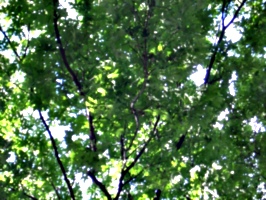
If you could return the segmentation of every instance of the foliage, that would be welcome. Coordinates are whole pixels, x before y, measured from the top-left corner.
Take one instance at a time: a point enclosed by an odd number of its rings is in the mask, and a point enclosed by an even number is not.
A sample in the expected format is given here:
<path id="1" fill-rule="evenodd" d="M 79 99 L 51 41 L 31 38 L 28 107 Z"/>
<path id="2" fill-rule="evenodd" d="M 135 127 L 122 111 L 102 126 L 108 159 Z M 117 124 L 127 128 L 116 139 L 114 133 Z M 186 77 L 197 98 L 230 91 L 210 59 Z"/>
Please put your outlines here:
<path id="1" fill-rule="evenodd" d="M 266 143 L 265 122 L 266 110 L 265 53 L 266 3 L 261 0 L 248 1 L 218 0 L 214 1 L 206 0 L 148 0 L 144 1 L 136 0 L 77 0 L 73 1 L 1 0 L 1 44 L 0 67 L 1 71 L 0 120 L 0 145 L 1 149 L 0 186 L 0 199 L 156 199 L 263 199 L 266 179 Z M 206 68 L 206 75 L 200 87 L 193 81 L 190 76 L 202 67 Z M 237 30 L 242 34 L 238 41 L 232 41 L 233 34 L 232 30 Z"/>

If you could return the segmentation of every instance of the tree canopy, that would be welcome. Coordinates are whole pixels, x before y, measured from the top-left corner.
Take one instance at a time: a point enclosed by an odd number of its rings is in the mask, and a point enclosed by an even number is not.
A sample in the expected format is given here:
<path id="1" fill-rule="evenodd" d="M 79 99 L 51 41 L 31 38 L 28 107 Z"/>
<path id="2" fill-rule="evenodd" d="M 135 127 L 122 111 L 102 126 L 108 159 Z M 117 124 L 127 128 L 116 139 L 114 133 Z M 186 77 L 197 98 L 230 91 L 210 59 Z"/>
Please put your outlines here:
<path id="1" fill-rule="evenodd" d="M 261 199 L 265 196 L 266 168 L 266 70 L 265 50 L 266 42 L 266 2 L 262 0 L 77 0 L 68 1 L 57 0 L 0 0 L 0 74 L 0 153 L 0 199 L 104 199 L 108 200 L 129 199 Z M 199 77 L 196 72 L 201 68 L 206 70 L 205 77 Z M 202 84 L 196 84 L 191 75 L 196 73 Z"/>

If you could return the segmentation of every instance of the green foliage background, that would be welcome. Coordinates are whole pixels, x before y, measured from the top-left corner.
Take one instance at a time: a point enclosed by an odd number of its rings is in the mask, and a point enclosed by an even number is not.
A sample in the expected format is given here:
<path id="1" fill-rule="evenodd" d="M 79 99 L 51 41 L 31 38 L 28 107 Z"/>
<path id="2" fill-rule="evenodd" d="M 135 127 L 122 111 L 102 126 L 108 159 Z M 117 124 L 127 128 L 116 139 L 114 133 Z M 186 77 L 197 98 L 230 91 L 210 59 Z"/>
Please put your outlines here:
<path id="1" fill-rule="evenodd" d="M 228 0 L 142 0 L 78 0 L 72 1 L 0 0 L 1 55 L 0 59 L 0 199 L 158 199 L 260 199 L 265 198 L 266 160 L 266 144 L 265 121 L 266 103 L 265 60 L 266 2 L 261 0 L 244 0 L 240 1 Z M 200 66 L 206 68 L 206 76 L 202 85 L 198 86 L 189 78 Z M 241 33 L 241 38 L 236 43 L 230 40 L 228 29 L 232 26 Z M 229 87 L 234 86 L 235 94 L 230 93 Z M 259 127 L 255 130 L 251 122 Z M 224 118 L 218 117 L 224 112 Z"/>

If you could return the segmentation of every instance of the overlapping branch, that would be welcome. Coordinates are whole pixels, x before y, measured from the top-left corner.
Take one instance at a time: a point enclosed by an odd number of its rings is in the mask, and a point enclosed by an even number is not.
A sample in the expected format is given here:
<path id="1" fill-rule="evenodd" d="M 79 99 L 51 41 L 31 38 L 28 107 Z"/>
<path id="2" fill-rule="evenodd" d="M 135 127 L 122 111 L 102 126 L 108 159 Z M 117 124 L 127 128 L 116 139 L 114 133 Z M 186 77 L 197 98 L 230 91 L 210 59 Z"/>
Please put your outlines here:
<path id="1" fill-rule="evenodd" d="M 55 156 L 62 173 L 64 177 L 64 179 L 67 185 L 69 192 L 70 195 L 72 200 L 75 200 L 75 196 L 74 191 L 67 176 L 67 173 L 63 164 L 59 156 L 58 148 L 57 147 L 54 137 L 53 137 L 49 127 L 45 120 L 44 119 L 42 114 L 40 110 L 38 110 L 40 118 L 42 122 L 45 127 L 45 128 L 49 135 L 51 141 Z"/>
<path id="2" fill-rule="evenodd" d="M 205 85 L 209 84 L 209 80 L 211 71 L 213 67 L 217 53 L 218 53 L 219 47 L 224 37 L 226 29 L 231 25 L 238 16 L 239 13 L 241 9 L 245 4 L 247 1 L 248 0 L 243 0 L 241 4 L 238 7 L 232 18 L 227 25 L 225 25 L 226 11 L 225 11 L 227 6 L 228 6 L 227 2 L 229 1 L 225 0 L 223 1 L 222 10 L 222 29 L 217 42 L 214 49 L 212 54 L 210 60 L 206 73 L 205 77 L 204 82 Z"/>

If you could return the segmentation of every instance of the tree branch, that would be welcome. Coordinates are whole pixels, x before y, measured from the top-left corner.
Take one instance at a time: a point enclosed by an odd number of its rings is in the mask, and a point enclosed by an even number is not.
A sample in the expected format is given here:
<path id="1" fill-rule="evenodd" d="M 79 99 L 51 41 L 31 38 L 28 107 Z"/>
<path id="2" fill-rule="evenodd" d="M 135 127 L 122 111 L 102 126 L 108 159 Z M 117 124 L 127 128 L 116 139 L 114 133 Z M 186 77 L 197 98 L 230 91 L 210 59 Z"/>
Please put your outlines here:
<path id="1" fill-rule="evenodd" d="M 125 141 L 125 137 L 126 125 L 124 125 L 124 130 L 122 134 L 120 136 L 120 148 L 121 160 L 124 160 L 122 161 L 126 160 L 126 156 Z"/>
<path id="2" fill-rule="evenodd" d="M 57 8 L 59 3 L 58 0 L 53 0 L 54 11 L 53 14 L 53 22 L 56 39 L 57 43 L 58 43 L 61 56 L 64 64 L 66 68 L 70 74 L 80 94 L 80 95 L 84 96 L 84 92 L 83 91 L 82 85 L 80 82 L 73 69 L 71 68 L 66 56 L 66 55 L 61 39 L 61 37 L 58 26 L 58 21 L 59 17 L 57 13 Z"/>
<path id="3" fill-rule="evenodd" d="M 158 188 L 155 192 L 155 196 L 156 195 L 153 200 L 160 200 L 162 191 L 159 189 Z"/>
<path id="4" fill-rule="evenodd" d="M 100 189 L 105 195 L 106 196 L 108 200 L 112 200 L 112 198 L 108 191 L 107 190 L 104 184 L 101 183 L 96 177 L 92 171 L 88 171 L 87 174 L 92 180 Z"/>
<path id="5" fill-rule="evenodd" d="M 21 61 L 21 58 L 17 52 L 10 39 L 7 35 L 5 31 L 3 30 L 1 26 L 0 25 L 0 30 L 4 36 L 4 37 L 7 41 L 13 52 L 19 61 L 20 59 Z"/>
<path id="6" fill-rule="evenodd" d="M 122 192 L 122 188 L 124 187 L 125 183 L 123 183 L 125 177 L 129 172 L 136 164 L 141 156 L 142 156 L 144 152 L 154 135 L 154 133 L 155 133 L 160 119 L 160 115 L 158 115 L 152 131 L 151 131 L 149 139 L 146 141 L 141 149 L 134 159 L 134 160 L 129 166 L 124 169 L 125 168 L 122 168 L 121 173 L 120 180 L 119 178 L 118 190 L 115 198 L 114 199 L 114 200 L 118 200 L 121 192 Z"/>
<path id="7" fill-rule="evenodd" d="M 142 170 L 137 174 L 135 175 L 130 177 L 128 180 L 124 181 L 123 186 L 124 186 L 131 182 L 131 181 L 137 177 L 141 174 L 142 174 L 143 170 Z"/>
<path id="8" fill-rule="evenodd" d="M 88 109 L 86 107 L 86 115 L 89 122 L 90 132 L 90 138 L 91 144 L 90 144 L 92 151 L 96 152 L 97 150 L 97 145 L 96 147 L 97 140 L 94 127 L 93 122 L 93 117 Z"/>
<path id="9" fill-rule="evenodd" d="M 52 145 L 55 155 L 57 161 L 59 165 L 61 170 L 64 177 L 64 179 L 66 183 L 72 200 L 75 200 L 75 197 L 73 189 L 67 176 L 67 174 L 64 166 L 63 165 L 63 164 L 59 156 L 58 148 L 57 147 L 54 137 L 52 135 L 49 127 L 44 119 L 42 114 L 40 110 L 38 110 L 40 118 L 42 122 L 45 127 L 46 131 L 48 132 Z"/>
<path id="10" fill-rule="evenodd" d="M 24 188 L 23 185 L 21 185 L 23 192 L 24 195 L 28 197 L 32 200 L 39 200 L 37 198 L 33 196 L 26 193 Z"/>
<path id="11" fill-rule="evenodd" d="M 135 130 L 134 135 L 127 149 L 128 151 L 132 146 L 134 141 L 137 135 L 137 133 L 139 129 L 139 115 L 135 107 L 135 104 L 139 98 L 143 93 L 146 88 L 147 81 L 146 74 L 144 77 L 144 81 L 141 89 L 134 98 L 130 104 L 130 108 L 132 113 L 133 113 L 136 125 L 136 126 Z"/>
<path id="12" fill-rule="evenodd" d="M 57 189 L 53 183 L 52 181 L 51 183 L 53 188 L 56 194 L 58 200 L 62 200 L 61 199 L 60 195 Z"/>
<path id="13" fill-rule="evenodd" d="M 59 50 L 64 64 L 67 70 L 71 76 L 78 90 L 80 95 L 85 99 L 85 94 L 83 91 L 83 87 L 73 69 L 71 68 L 66 56 L 66 53 L 61 40 L 61 37 L 58 26 L 58 21 L 59 17 L 57 13 L 57 8 L 59 3 L 58 0 L 53 0 L 54 10 L 53 16 L 54 15 L 53 21 L 55 34 L 56 40 L 59 46 Z M 89 111 L 90 110 L 86 110 L 86 115 L 88 119 L 90 128 L 90 132 L 91 146 L 92 150 L 95 151 L 97 150 L 96 145 L 96 136 L 93 124 L 93 118 Z"/>
<path id="14" fill-rule="evenodd" d="M 177 151 L 181 148 L 183 143 L 184 143 L 185 137 L 184 133 L 179 139 L 177 143 L 176 142 L 176 147 Z"/>
<path id="15" fill-rule="evenodd" d="M 28 197 L 32 200 L 39 200 L 33 196 L 30 195 L 25 192 L 23 192 L 24 195 Z"/>
<path id="16" fill-rule="evenodd" d="M 242 2 L 237 9 L 234 15 L 228 24 L 226 26 L 224 23 L 226 17 L 225 16 L 225 10 L 226 2 L 225 0 L 223 1 L 222 10 L 222 29 L 217 43 L 215 47 L 211 57 L 210 62 L 206 71 L 205 80 L 204 78 L 204 83 L 205 85 L 209 84 L 209 81 L 211 70 L 215 61 L 216 56 L 218 52 L 219 46 L 223 39 L 225 34 L 226 29 L 231 25 L 238 16 L 239 13 L 241 9 L 247 1 L 248 0 L 243 0 Z"/>
<path id="17" fill-rule="evenodd" d="M 59 4 L 58 0 L 53 0 L 53 4 L 54 8 L 53 13 L 53 22 L 56 40 L 59 46 L 59 50 L 65 67 L 71 76 L 78 90 L 80 95 L 85 99 L 85 93 L 83 92 L 83 88 L 81 83 L 78 78 L 73 69 L 71 68 L 66 56 L 65 50 L 62 43 L 61 38 L 61 37 L 58 26 L 58 21 L 59 17 L 57 13 L 58 4 Z M 93 124 L 93 118 L 89 111 L 90 110 L 86 110 L 86 115 L 88 119 L 90 128 L 90 132 L 91 146 L 92 150 L 95 151 L 97 150 L 96 145 L 96 136 Z"/>
<path id="18" fill-rule="evenodd" d="M 27 51 L 29 47 L 30 41 L 30 23 L 27 27 L 28 31 L 27 42 L 27 44 L 24 50 L 24 53 L 22 57 L 23 57 L 23 59 L 26 57 Z"/>
<path id="19" fill-rule="evenodd" d="M 227 29 L 234 21 L 238 16 L 239 13 L 242 8 L 247 1 L 248 0 L 243 0 L 241 4 L 240 4 L 233 17 L 230 21 L 225 27 Z"/>
<path id="20" fill-rule="evenodd" d="M 135 107 L 136 102 L 137 102 L 140 97 L 144 92 L 146 88 L 148 80 L 149 75 L 148 68 L 149 57 L 148 54 L 148 40 L 147 38 L 149 34 L 148 26 L 150 18 L 152 17 L 153 11 L 153 7 L 155 6 L 155 2 L 156 1 L 152 0 L 147 3 L 149 3 L 147 12 L 145 20 L 143 27 L 143 36 L 144 41 L 142 42 L 144 47 L 143 46 L 143 51 L 141 51 L 142 55 L 142 64 L 143 76 L 144 80 L 142 86 L 142 87 L 133 99 L 130 104 L 130 109 L 134 116 L 136 127 L 133 138 L 132 139 L 130 142 L 129 147 L 126 149 L 129 150 L 132 146 L 134 141 L 137 135 L 137 133 L 139 129 L 139 115 L 137 110 Z M 134 0 L 132 0 L 132 2 L 133 8 L 130 9 L 133 15 L 137 18 L 139 18 L 135 8 L 134 6 L 135 4 Z M 136 38 L 133 38 L 137 41 L 137 45 L 142 46 L 140 45 L 139 44 L 137 36 Z"/>

